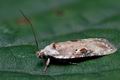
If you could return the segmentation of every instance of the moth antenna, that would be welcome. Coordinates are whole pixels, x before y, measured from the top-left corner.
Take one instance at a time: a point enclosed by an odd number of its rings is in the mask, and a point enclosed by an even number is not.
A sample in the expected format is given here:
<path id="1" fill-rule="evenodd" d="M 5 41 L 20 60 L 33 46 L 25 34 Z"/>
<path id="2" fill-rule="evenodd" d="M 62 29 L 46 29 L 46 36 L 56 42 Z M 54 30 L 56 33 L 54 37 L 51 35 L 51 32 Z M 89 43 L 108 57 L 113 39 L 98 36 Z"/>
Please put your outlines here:
<path id="1" fill-rule="evenodd" d="M 30 25 L 31 29 L 33 33 L 36 45 L 38 50 L 39 50 L 39 47 L 36 35 L 33 25 L 29 18 L 24 14 L 22 10 L 19 9 L 19 10 L 22 15 Z"/>

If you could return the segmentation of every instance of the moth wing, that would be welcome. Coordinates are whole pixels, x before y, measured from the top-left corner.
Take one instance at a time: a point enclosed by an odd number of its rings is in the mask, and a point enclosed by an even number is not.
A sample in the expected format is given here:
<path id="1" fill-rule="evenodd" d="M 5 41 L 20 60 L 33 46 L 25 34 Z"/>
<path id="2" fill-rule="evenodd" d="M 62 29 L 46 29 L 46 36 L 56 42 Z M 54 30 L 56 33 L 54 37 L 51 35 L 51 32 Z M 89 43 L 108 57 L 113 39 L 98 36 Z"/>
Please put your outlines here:
<path id="1" fill-rule="evenodd" d="M 91 38 L 87 39 L 83 39 L 75 41 L 69 41 L 63 42 L 53 43 L 47 46 L 44 50 L 45 54 L 46 53 L 45 55 L 48 55 L 54 57 L 54 58 L 63 59 L 77 58 L 84 57 L 96 56 L 107 55 L 113 53 L 117 50 L 114 46 L 105 39 L 99 38 Z"/>

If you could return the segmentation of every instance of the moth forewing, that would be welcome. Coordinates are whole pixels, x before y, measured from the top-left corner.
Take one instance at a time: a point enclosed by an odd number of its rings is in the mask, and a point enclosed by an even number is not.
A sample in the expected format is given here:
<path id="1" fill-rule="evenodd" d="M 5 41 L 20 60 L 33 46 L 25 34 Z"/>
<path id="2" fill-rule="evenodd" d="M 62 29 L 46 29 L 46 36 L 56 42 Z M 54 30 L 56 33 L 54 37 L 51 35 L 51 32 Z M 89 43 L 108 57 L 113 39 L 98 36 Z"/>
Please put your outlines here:
<path id="1" fill-rule="evenodd" d="M 51 43 L 51 44 L 47 46 L 43 49 L 42 50 L 37 52 L 38 56 L 44 55 L 45 56 L 51 56 L 58 59 L 66 59 L 77 58 L 86 57 L 97 56 L 101 56 L 110 54 L 114 53 L 117 49 L 107 40 L 102 38 L 90 38 L 86 39 L 82 39 L 75 41 L 68 41 L 55 43 Z"/>

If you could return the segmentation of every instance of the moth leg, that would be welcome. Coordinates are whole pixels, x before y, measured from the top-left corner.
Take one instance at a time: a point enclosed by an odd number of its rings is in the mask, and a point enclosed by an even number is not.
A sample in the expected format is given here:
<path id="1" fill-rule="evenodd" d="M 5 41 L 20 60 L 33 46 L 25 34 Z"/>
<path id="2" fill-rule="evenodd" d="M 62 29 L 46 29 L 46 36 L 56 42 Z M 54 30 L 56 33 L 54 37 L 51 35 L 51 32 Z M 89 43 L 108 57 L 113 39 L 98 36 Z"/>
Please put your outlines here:
<path id="1" fill-rule="evenodd" d="M 74 64 L 72 65 L 77 64 L 79 64 L 74 62 L 75 63 L 71 62 L 69 62 L 69 64 Z"/>
<path id="2" fill-rule="evenodd" d="M 46 62 L 45 67 L 43 71 L 46 72 L 48 67 L 50 63 L 50 58 L 48 58 Z"/>

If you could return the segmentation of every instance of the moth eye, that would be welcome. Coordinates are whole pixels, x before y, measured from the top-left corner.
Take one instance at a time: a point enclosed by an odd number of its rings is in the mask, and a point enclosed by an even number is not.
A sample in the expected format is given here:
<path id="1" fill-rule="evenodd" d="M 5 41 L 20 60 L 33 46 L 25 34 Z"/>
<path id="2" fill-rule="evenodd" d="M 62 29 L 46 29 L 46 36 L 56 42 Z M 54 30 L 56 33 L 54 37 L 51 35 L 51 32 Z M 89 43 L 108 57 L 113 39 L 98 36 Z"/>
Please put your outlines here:
<path id="1" fill-rule="evenodd" d="M 82 53 L 87 53 L 87 49 L 83 48 L 79 51 Z"/>

